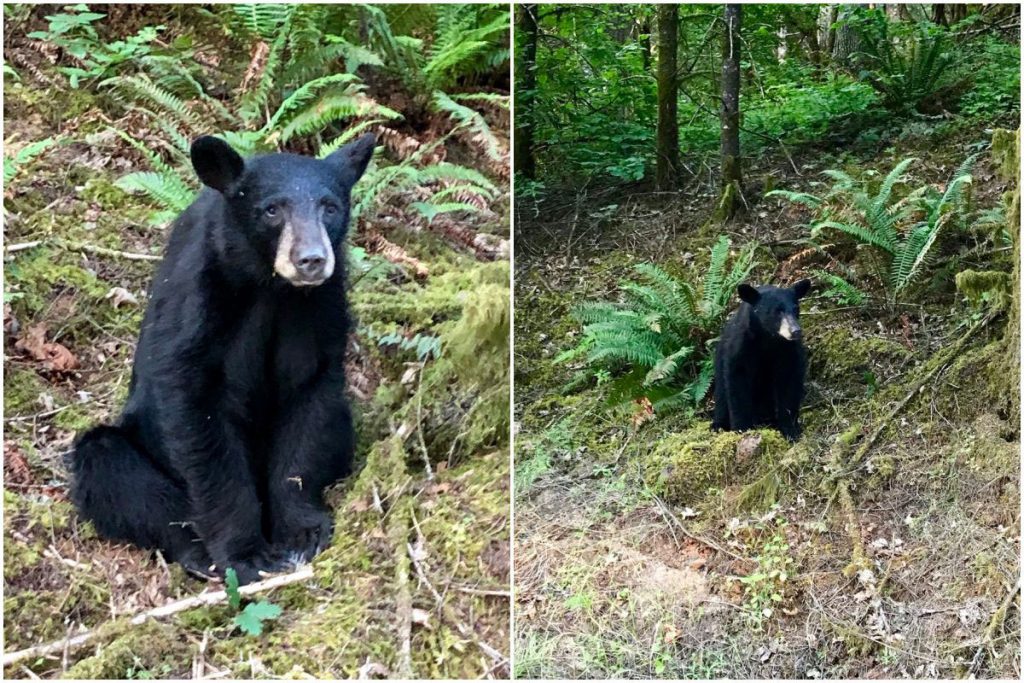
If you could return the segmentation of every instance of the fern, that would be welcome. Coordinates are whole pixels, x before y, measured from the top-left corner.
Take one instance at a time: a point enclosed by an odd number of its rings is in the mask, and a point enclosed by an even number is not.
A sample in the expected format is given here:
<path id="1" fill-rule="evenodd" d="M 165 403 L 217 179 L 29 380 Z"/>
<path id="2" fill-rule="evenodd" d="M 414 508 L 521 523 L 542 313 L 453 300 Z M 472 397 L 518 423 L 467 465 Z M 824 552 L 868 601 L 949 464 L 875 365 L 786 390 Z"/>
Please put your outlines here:
<path id="1" fill-rule="evenodd" d="M 206 121 L 179 97 L 163 87 L 154 83 L 145 73 L 133 76 L 114 77 L 99 83 L 100 87 L 110 87 L 124 95 L 128 100 L 138 103 L 150 103 L 194 132 L 202 131 L 206 126 Z"/>
<path id="2" fill-rule="evenodd" d="M 564 362 L 582 357 L 596 371 L 627 371 L 622 380 L 633 397 L 647 396 L 660 412 L 696 406 L 705 398 L 713 373 L 713 343 L 707 343 L 723 322 L 736 286 L 746 278 L 753 266 L 754 244 L 742 249 L 729 264 L 730 240 L 724 236 L 713 246 L 699 295 L 692 284 L 672 276 L 654 264 L 639 264 L 636 269 L 639 280 L 620 282 L 621 301 L 585 302 L 574 311 L 574 316 L 583 327 L 580 342 L 557 357 Z"/>
<path id="3" fill-rule="evenodd" d="M 60 138 L 54 138 L 50 137 L 30 143 L 24 147 L 12 156 L 4 155 L 4 182 L 5 188 L 14 178 L 20 168 L 26 165 L 46 151 L 60 142 Z"/>
<path id="4" fill-rule="evenodd" d="M 862 304 L 867 298 L 864 292 L 863 292 L 845 279 L 837 275 L 821 270 L 812 271 L 819 282 L 825 283 L 827 287 L 822 293 L 824 296 L 836 299 L 840 304 L 858 306 Z"/>
<path id="5" fill-rule="evenodd" d="M 483 116 L 471 108 L 460 104 L 441 91 L 434 91 L 433 96 L 433 102 L 436 108 L 450 115 L 459 122 L 459 127 L 466 127 L 473 135 L 472 139 L 484 152 L 491 160 L 500 161 L 502 157 L 499 143 Z"/>
<path id="6" fill-rule="evenodd" d="M 929 186 L 923 186 L 896 199 L 896 188 L 904 179 L 915 158 L 902 159 L 884 178 L 873 193 L 869 182 L 858 182 L 846 173 L 830 170 L 823 173 L 836 182 L 818 208 L 823 217 L 811 224 L 811 235 L 816 238 L 826 229 L 850 236 L 858 243 L 876 249 L 886 260 L 888 271 L 883 278 L 892 300 L 896 299 L 926 271 L 933 259 L 933 251 L 943 229 L 951 220 L 959 219 L 961 228 L 965 227 L 969 201 L 968 189 L 972 182 L 970 171 L 979 155 L 972 155 L 961 164 L 941 194 Z M 826 276 L 833 287 L 832 293 L 852 302 L 864 300 L 862 294 L 839 276 Z M 798 202 L 798 193 L 771 193 L 784 199 Z"/>

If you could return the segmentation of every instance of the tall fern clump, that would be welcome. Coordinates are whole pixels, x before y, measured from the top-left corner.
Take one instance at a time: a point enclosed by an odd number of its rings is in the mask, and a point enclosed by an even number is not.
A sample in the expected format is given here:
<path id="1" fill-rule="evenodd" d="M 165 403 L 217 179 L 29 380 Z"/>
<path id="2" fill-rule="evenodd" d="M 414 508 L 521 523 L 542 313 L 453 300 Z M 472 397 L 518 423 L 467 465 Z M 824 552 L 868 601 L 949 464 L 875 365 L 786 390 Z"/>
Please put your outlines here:
<path id="1" fill-rule="evenodd" d="M 810 207 L 818 212 L 818 219 L 811 223 L 811 237 L 818 237 L 826 230 L 849 236 L 860 246 L 868 247 L 882 257 L 883 270 L 877 274 L 893 303 L 928 270 L 934 258 L 934 248 L 944 229 L 952 223 L 954 227 L 965 228 L 970 209 L 968 189 L 972 182 L 971 170 L 979 155 L 972 155 L 963 162 L 941 192 L 927 184 L 908 193 L 896 193 L 897 187 L 906 177 L 908 169 L 917 159 L 909 158 L 901 161 L 877 185 L 870 180 L 860 181 L 839 170 L 828 170 L 823 173 L 834 181 L 831 190 L 821 197 L 805 193 L 777 190 L 766 194 Z M 844 289 L 852 287 L 843 281 Z"/>
<path id="2" fill-rule="evenodd" d="M 172 57 L 155 53 L 138 60 L 137 71 L 105 79 L 100 85 L 162 133 L 159 146 L 141 143 L 137 132 L 114 130 L 146 159 L 151 169 L 122 177 L 117 184 L 127 191 L 145 194 L 159 207 L 150 220 L 161 225 L 185 208 L 198 190 L 189 167 L 189 141 L 202 134 L 218 134 L 243 155 L 292 149 L 325 157 L 363 132 L 376 131 L 384 148 L 361 181 L 352 215 L 357 220 L 371 208 L 396 202 L 430 224 L 452 214 L 485 215 L 501 191 L 478 169 L 445 161 L 447 142 L 456 137 L 480 153 L 483 169 L 504 178 L 509 153 L 482 111 L 490 107 L 508 110 L 508 96 L 484 92 L 450 94 L 443 90 L 474 79 L 508 60 L 508 8 L 496 5 L 438 6 L 422 15 L 433 22 L 430 40 L 393 34 L 389 16 L 402 14 L 396 9 L 375 6 L 238 4 L 220 7 L 216 16 L 230 38 L 250 47 L 248 65 L 229 99 L 211 93 L 211 76 L 202 68 L 199 48 L 184 47 Z M 400 112 L 373 97 L 367 84 L 373 74 L 403 74 L 414 102 Z M 423 142 L 388 127 L 414 117 L 418 126 L 426 115 L 446 124 L 439 137 Z M 413 103 L 419 99 L 424 103 L 422 110 Z"/>
<path id="3" fill-rule="evenodd" d="M 941 90 L 947 83 L 955 65 L 954 47 L 942 28 L 934 25 L 921 26 L 914 23 L 892 23 L 881 9 L 861 9 L 855 22 L 858 26 L 862 49 L 856 58 L 861 67 L 860 77 L 871 85 L 882 97 L 883 105 L 892 112 L 909 113 L 917 111 L 925 101 Z"/>
<path id="4" fill-rule="evenodd" d="M 635 266 L 639 280 L 620 282 L 622 302 L 590 302 L 579 307 L 574 315 L 583 326 L 582 340 L 576 347 L 560 355 L 560 362 L 584 356 L 588 366 L 600 373 L 620 373 L 615 390 L 626 398 L 647 397 L 658 412 L 696 407 L 706 396 L 713 377 L 713 340 L 728 311 L 736 289 L 748 276 L 754 264 L 755 244 L 743 247 L 728 266 L 731 241 L 723 235 L 711 250 L 710 264 L 699 289 L 689 282 L 673 277 L 657 266 L 646 264 Z"/>

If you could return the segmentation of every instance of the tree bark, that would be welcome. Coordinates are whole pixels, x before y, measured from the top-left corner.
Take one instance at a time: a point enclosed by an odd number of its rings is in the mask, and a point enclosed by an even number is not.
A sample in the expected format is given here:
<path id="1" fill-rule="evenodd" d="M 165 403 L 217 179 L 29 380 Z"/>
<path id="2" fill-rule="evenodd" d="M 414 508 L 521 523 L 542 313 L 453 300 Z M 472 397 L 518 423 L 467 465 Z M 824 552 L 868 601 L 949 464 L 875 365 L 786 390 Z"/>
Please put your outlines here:
<path id="1" fill-rule="evenodd" d="M 832 60 L 835 65 L 848 66 L 852 56 L 860 47 L 860 38 L 857 32 L 850 23 L 842 20 L 849 18 L 855 10 L 853 5 L 844 5 L 839 9 L 838 16 L 840 23 L 835 32 L 835 41 L 832 52 Z"/>
<path id="2" fill-rule="evenodd" d="M 536 163 L 533 137 L 535 121 L 534 106 L 536 83 L 536 61 L 538 34 L 537 14 L 538 6 L 534 4 L 519 5 L 516 30 L 522 37 L 520 60 L 516 67 L 518 78 L 515 99 L 515 133 L 514 156 L 515 170 L 525 178 L 533 180 L 536 175 Z"/>
<path id="3" fill-rule="evenodd" d="M 725 28 L 722 45 L 722 75 L 720 120 L 721 142 L 721 184 L 722 192 L 717 213 L 720 220 L 728 220 L 735 214 L 741 205 L 742 197 L 742 173 L 739 136 L 740 116 L 739 102 L 740 98 L 740 31 L 742 12 L 742 6 L 738 4 L 725 5 Z"/>
<path id="4" fill-rule="evenodd" d="M 657 66 L 658 108 L 658 117 L 656 147 L 657 158 L 656 173 L 656 185 L 659 190 L 664 191 L 674 189 L 679 163 L 678 124 L 678 88 L 677 65 L 678 5 L 663 4 L 658 6 L 658 62 Z"/>

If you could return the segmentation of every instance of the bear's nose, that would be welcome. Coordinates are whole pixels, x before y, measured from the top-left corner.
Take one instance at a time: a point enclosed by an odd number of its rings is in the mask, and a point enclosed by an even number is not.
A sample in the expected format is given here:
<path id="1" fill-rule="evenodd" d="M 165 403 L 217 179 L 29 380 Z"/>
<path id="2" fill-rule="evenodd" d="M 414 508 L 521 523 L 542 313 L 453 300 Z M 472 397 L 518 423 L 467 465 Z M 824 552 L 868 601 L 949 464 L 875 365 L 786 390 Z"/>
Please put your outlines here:
<path id="1" fill-rule="evenodd" d="M 296 256 L 293 262 L 298 271 L 305 277 L 312 278 L 320 275 L 326 262 L 326 255 L 322 249 L 314 248 L 305 250 Z"/>

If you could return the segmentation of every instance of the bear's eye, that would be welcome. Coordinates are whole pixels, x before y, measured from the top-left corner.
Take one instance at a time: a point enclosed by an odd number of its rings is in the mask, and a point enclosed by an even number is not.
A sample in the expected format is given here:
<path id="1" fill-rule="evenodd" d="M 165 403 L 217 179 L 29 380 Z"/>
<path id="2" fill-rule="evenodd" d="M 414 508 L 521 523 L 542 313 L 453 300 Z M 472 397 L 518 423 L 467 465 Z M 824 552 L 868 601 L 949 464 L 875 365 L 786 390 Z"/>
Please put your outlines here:
<path id="1" fill-rule="evenodd" d="M 338 209 L 335 205 L 331 204 L 326 204 L 324 207 L 324 212 L 326 216 L 332 216 L 336 214 Z"/>
<path id="2" fill-rule="evenodd" d="M 278 214 L 278 206 L 272 205 L 265 208 L 264 213 L 267 217 L 272 218 L 276 217 Z"/>

